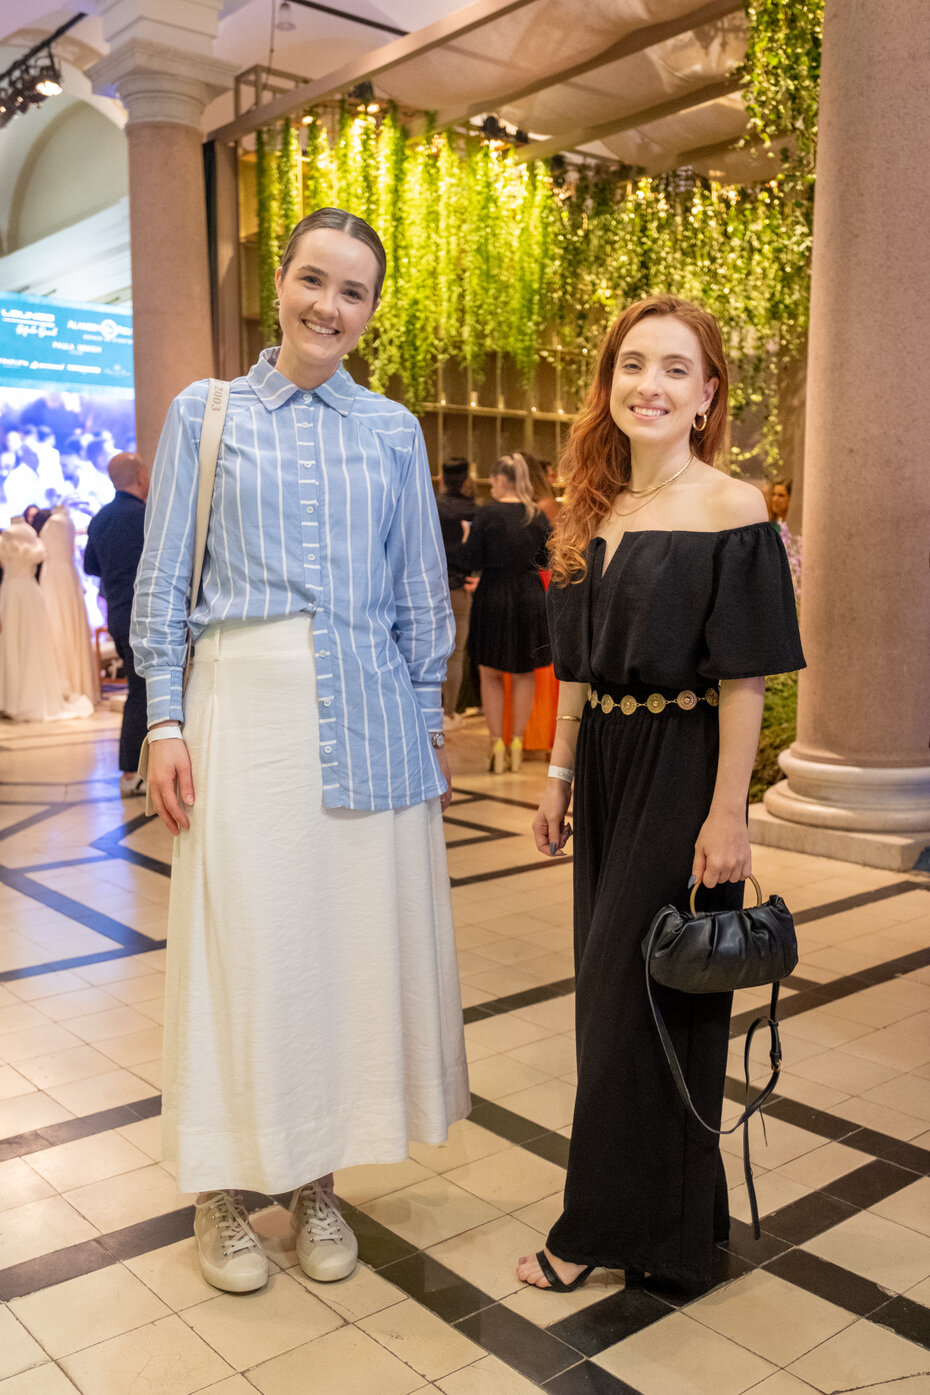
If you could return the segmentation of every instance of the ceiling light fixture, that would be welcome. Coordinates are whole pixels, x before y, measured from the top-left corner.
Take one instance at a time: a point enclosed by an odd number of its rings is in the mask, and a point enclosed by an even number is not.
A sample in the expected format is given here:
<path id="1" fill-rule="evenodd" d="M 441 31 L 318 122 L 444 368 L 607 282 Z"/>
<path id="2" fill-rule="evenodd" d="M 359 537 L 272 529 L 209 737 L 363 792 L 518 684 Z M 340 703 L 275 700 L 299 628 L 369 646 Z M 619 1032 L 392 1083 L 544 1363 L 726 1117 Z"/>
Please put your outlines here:
<path id="1" fill-rule="evenodd" d="M 276 29 L 281 32 L 286 32 L 295 30 L 297 26 L 294 20 L 290 0 L 280 0 L 278 7 L 277 14 Z"/>
<path id="2" fill-rule="evenodd" d="M 75 15 L 47 38 L 16 60 L 0 77 L 0 130 L 16 117 L 34 106 L 40 106 L 45 100 L 62 92 L 62 76 L 52 48 L 53 42 L 87 16 L 83 12 Z"/>

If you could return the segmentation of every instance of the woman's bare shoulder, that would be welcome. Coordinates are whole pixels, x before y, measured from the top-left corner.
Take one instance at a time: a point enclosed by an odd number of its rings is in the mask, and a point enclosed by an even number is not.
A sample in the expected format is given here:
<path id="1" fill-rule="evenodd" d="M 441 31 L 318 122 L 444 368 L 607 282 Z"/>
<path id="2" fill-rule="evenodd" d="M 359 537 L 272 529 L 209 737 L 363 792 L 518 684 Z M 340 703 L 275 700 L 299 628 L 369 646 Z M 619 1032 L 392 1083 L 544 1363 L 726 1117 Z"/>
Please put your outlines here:
<path id="1" fill-rule="evenodd" d="M 715 531 L 739 527 L 768 521 L 768 508 L 762 492 L 755 485 L 735 478 L 718 470 L 708 468 L 701 472 L 700 481 L 701 511 L 704 515 L 707 526 Z"/>

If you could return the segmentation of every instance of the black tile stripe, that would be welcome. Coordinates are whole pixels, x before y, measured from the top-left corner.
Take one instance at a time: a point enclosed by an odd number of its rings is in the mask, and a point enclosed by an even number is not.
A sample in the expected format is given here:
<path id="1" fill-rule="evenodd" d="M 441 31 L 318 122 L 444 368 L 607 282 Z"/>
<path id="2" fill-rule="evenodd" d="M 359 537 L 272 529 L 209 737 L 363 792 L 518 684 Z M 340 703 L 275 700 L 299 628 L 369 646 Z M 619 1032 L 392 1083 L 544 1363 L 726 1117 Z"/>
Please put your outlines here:
<path id="1" fill-rule="evenodd" d="M 156 942 L 150 937 L 49 887 L 16 869 L 0 866 L 0 882 L 32 900 L 36 901 L 128 949 L 138 952 L 153 948 Z"/>
<path id="2" fill-rule="evenodd" d="M 553 983 L 540 985 L 476 1005 L 464 1009 L 463 1016 L 466 1025 L 492 1017 L 569 995 L 574 992 L 575 978 L 567 978 Z"/>
<path id="3" fill-rule="evenodd" d="M 20 819 L 0 830 L 0 841 L 10 838 L 40 823 L 50 820 L 66 809 L 69 809 L 87 801 L 81 800 L 73 804 L 57 802 Z M 19 803 L 19 801 L 12 801 L 12 803 Z"/>
<path id="4" fill-rule="evenodd" d="M 865 970 L 805 989 L 780 1002 L 778 1008 L 778 1020 L 784 1020 L 847 998 L 867 989 L 930 966 L 930 947 L 925 947 L 908 953 Z M 737 1035 L 746 1031 L 756 1017 L 765 1014 L 759 1008 L 749 1009 L 734 1016 L 731 1020 L 731 1035 Z"/>
<path id="5" fill-rule="evenodd" d="M 121 958 L 134 957 L 142 952 L 146 953 L 166 948 L 167 940 L 151 940 L 144 951 L 129 947 L 40 963 L 35 965 L 0 972 L 0 983 L 32 977 L 36 977 L 51 973 L 84 967 Z"/>
<path id="6" fill-rule="evenodd" d="M 450 885 L 454 888 L 495 880 L 502 879 L 528 872 L 537 871 L 548 867 L 571 864 L 573 858 L 569 855 L 563 855 L 552 858 L 541 858 L 538 862 L 459 877 L 450 877 Z"/>
<path id="7" fill-rule="evenodd" d="M 50 862 L 46 862 L 25 866 L 21 866 L 18 870 L 24 873 L 31 873 L 44 872 L 91 865 L 108 863 L 113 860 L 107 855 L 89 856 Z"/>
<path id="8" fill-rule="evenodd" d="M 135 1102 L 67 1120 L 0 1140 L 0 1161 L 27 1155 L 135 1123 L 141 1120 L 159 1115 L 161 1111 L 161 1095 L 155 1095 Z"/>
<path id="9" fill-rule="evenodd" d="M 898 896 L 912 890 L 930 890 L 930 883 L 916 880 L 903 880 L 889 885 L 835 900 L 818 907 L 810 908 L 794 913 L 793 917 L 796 924 L 803 924 Z"/>

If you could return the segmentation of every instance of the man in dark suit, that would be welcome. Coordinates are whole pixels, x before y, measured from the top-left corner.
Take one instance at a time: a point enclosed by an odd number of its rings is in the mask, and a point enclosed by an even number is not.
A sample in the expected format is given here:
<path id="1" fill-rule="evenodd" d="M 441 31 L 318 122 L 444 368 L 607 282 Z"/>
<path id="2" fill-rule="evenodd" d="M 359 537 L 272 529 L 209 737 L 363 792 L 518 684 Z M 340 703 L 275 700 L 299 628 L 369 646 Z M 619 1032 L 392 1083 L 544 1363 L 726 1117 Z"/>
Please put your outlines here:
<path id="1" fill-rule="evenodd" d="M 149 469 L 137 454 L 119 453 L 109 461 L 108 471 L 116 492 L 114 499 L 103 507 L 90 522 L 84 560 L 84 571 L 101 578 L 101 592 L 107 602 L 107 626 L 123 665 L 128 684 L 128 693 L 123 715 L 119 753 L 121 775 L 120 792 L 124 798 L 145 794 L 145 783 L 138 773 L 139 755 L 147 728 L 145 681 L 136 674 L 129 636 L 135 577 L 143 546 L 145 503 L 149 486 Z"/>

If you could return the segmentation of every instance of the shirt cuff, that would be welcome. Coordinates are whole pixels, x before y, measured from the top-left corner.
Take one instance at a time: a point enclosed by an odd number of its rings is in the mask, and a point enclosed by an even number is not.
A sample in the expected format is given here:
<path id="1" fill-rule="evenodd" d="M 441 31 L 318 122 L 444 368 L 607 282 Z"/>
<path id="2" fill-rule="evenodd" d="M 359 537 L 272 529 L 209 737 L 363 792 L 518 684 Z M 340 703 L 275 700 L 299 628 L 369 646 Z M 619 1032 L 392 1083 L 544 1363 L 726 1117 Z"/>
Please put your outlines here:
<path id="1" fill-rule="evenodd" d="M 163 721 L 172 720 L 183 721 L 183 674 L 181 669 L 164 669 L 150 673 L 146 678 L 147 708 L 147 725 L 151 726 Z"/>
<path id="2" fill-rule="evenodd" d="M 443 727 L 443 713 L 441 699 L 441 684 L 429 684 L 415 687 L 415 692 L 426 726 L 427 731 L 441 731 Z"/>

